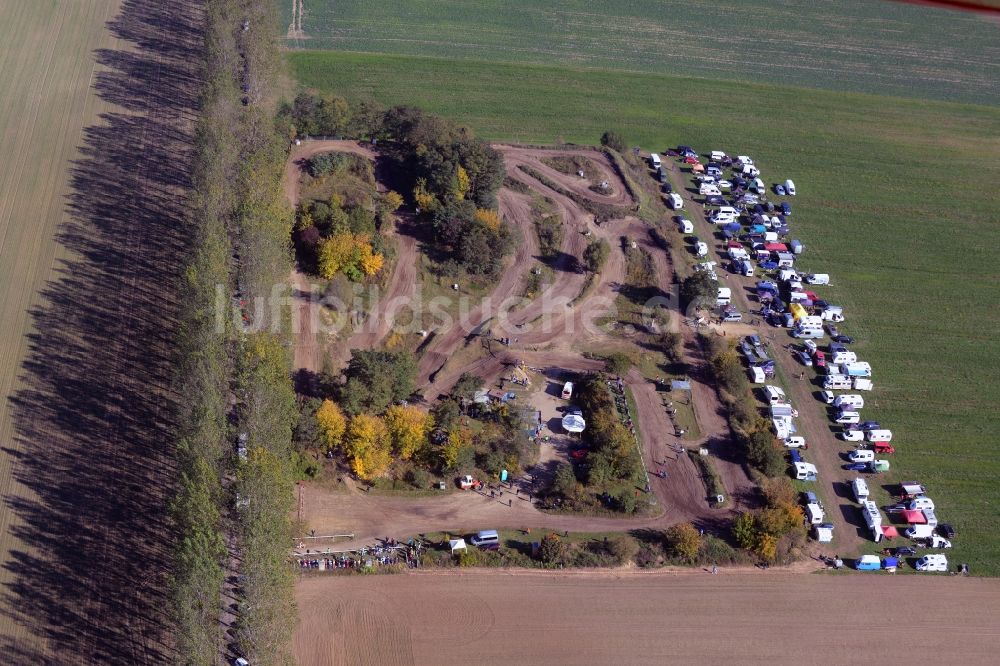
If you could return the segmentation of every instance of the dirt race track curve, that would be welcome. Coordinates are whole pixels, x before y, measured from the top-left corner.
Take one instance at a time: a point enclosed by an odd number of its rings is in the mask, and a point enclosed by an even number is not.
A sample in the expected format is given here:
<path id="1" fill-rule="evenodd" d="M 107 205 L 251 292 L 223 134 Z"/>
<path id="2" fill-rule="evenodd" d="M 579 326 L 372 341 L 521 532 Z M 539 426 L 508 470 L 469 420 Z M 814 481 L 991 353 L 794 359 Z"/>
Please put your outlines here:
<path id="1" fill-rule="evenodd" d="M 872 575 L 847 577 L 779 572 L 752 573 L 722 570 L 715 576 L 698 569 L 679 572 L 560 572 L 481 570 L 469 572 L 426 572 L 397 576 L 345 576 L 303 577 L 296 588 L 300 619 L 293 646 L 298 665 L 309 666 L 352 664 L 405 664 L 462 663 L 482 656 L 512 664 L 647 664 L 684 663 L 909 664 L 926 659 L 964 665 L 994 663 L 1000 640 L 994 615 L 1000 594 L 1000 581 L 945 577 Z M 906 601 L 894 610 L 885 606 L 889 600 Z"/>

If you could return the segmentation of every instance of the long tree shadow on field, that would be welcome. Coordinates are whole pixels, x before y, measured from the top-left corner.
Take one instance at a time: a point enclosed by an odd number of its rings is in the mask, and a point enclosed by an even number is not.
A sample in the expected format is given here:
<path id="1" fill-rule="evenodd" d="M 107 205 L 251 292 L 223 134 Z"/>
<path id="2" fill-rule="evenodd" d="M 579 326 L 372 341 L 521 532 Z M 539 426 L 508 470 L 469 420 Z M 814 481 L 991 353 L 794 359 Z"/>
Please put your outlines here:
<path id="1" fill-rule="evenodd" d="M 22 641 L 14 632 L 0 636 L 0 662 L 15 664 L 133 664 L 171 661 L 166 592 L 173 536 L 166 509 L 175 476 L 169 425 L 176 405 L 170 389 L 178 267 L 186 248 L 185 192 L 188 185 L 200 55 L 202 13 L 198 3 L 126 0 L 118 17 L 108 25 L 128 50 L 103 50 L 96 57 L 105 68 L 94 80 L 101 98 L 123 107 L 86 130 L 80 159 L 71 166 L 70 220 L 59 231 L 59 242 L 71 252 L 43 293 L 47 304 L 32 312 L 36 333 L 31 336 L 29 357 L 21 368 L 22 389 L 11 399 L 17 440 L 3 446 L 15 459 L 13 490 L 2 500 L 17 514 L 10 529 L 14 542 L 6 573 L 2 608 L 30 638 Z"/>

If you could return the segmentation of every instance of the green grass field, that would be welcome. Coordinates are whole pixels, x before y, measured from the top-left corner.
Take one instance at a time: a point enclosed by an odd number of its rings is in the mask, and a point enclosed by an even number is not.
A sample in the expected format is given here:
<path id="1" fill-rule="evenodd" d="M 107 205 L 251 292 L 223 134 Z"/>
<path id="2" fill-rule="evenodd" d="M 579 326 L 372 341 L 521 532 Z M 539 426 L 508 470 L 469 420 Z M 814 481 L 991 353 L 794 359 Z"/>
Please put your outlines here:
<path id="1" fill-rule="evenodd" d="M 500 62 L 522 62 L 662 73 L 981 103 L 1000 103 L 1000 42 L 997 24 L 980 15 L 886 1 L 842 0 L 834 3 L 811 0 L 747 1 L 737 8 L 710 0 L 633 0 L 629 2 L 596 3 L 586 0 L 535 0 L 530 3 L 499 3 L 494 0 L 398 0 L 391 3 L 366 0 L 281 0 L 288 47 L 434 56 Z"/>
<path id="2" fill-rule="evenodd" d="M 953 557 L 972 563 L 978 573 L 1000 574 L 1000 565 L 989 556 L 1000 551 L 1000 496 L 994 479 L 1000 474 L 995 409 L 1000 402 L 1000 350 L 995 339 L 1000 326 L 998 248 L 1000 244 L 1000 110 L 989 107 L 761 85 L 735 85 L 726 82 L 652 74 L 595 71 L 453 60 L 329 52 L 291 53 L 292 69 L 302 85 L 390 104 L 411 103 L 467 123 L 490 139 L 536 143 L 569 142 L 594 143 L 606 128 L 621 129 L 630 144 L 657 151 L 679 143 L 754 155 L 770 182 L 794 177 L 800 193 L 794 200 L 793 234 L 807 244 L 803 268 L 831 273 L 835 283 L 823 293 L 847 309 L 849 320 L 842 329 L 859 338 L 858 355 L 873 364 L 877 389 L 867 413 L 895 431 L 899 449 L 890 478 L 918 478 L 931 488 L 943 520 L 951 521 L 961 533 Z"/>

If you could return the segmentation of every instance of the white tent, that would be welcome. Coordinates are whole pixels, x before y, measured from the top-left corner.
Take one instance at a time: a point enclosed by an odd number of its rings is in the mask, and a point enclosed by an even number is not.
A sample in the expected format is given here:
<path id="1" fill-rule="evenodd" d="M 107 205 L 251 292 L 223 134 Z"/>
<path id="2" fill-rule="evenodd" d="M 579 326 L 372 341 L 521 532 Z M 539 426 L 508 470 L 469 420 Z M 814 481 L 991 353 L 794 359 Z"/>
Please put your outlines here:
<path id="1" fill-rule="evenodd" d="M 467 546 L 465 540 L 461 538 L 457 539 L 453 539 L 449 540 L 449 543 L 452 554 L 457 550 L 466 550 Z"/>
<path id="2" fill-rule="evenodd" d="M 567 432 L 574 433 L 578 433 L 584 430 L 586 425 L 585 421 L 581 415 L 576 413 L 567 413 L 562 420 L 562 426 Z"/>

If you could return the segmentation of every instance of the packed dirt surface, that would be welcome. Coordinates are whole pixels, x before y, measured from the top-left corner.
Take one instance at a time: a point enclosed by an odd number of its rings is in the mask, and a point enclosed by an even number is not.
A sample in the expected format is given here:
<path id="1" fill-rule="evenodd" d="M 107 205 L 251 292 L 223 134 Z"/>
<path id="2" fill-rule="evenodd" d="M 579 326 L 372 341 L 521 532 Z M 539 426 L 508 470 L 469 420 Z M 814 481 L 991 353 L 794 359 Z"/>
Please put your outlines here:
<path id="1" fill-rule="evenodd" d="M 1000 594 L 1000 582 L 949 577 L 868 575 L 806 576 L 775 570 L 752 573 L 720 569 L 716 576 L 699 569 L 678 572 L 551 572 L 484 570 L 367 577 L 330 575 L 301 578 L 296 590 L 300 619 L 292 647 L 299 665 L 460 663 L 479 655 L 519 664 L 758 663 L 836 664 L 909 663 L 918 655 L 939 655 L 946 649 L 948 664 L 992 664 L 1000 644 L 994 613 Z M 905 603 L 894 612 L 892 603 Z"/>

